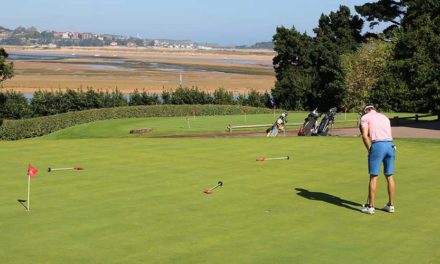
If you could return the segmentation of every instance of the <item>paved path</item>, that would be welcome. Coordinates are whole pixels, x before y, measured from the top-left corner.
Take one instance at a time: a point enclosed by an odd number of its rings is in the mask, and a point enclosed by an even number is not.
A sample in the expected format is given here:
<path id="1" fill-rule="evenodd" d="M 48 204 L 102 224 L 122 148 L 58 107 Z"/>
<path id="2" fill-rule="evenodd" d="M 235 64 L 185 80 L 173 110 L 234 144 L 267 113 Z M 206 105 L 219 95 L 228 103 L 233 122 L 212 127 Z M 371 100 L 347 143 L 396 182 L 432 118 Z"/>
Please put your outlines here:
<path id="1" fill-rule="evenodd" d="M 440 121 L 432 121 L 434 122 L 419 123 L 415 123 L 392 127 L 393 138 L 440 138 Z M 176 136 L 179 137 L 265 137 L 267 133 L 261 132 L 256 133 L 254 132 L 234 132 L 232 133 L 225 132 L 221 133 L 205 133 L 186 135 Z M 360 136 L 359 128 L 335 128 L 332 132 L 333 136 L 340 136 L 355 137 Z M 298 130 L 289 130 L 286 136 L 297 136 Z M 172 137 L 177 137 L 175 136 L 169 136 Z"/>
<path id="2" fill-rule="evenodd" d="M 392 127 L 393 138 L 440 138 L 440 121 L 434 121 L 436 122 L 416 123 L 409 124 L 402 126 L 396 126 Z M 345 129 L 333 129 L 333 135 L 342 136 L 356 136 L 360 134 L 359 129 L 355 128 L 349 128 Z"/>

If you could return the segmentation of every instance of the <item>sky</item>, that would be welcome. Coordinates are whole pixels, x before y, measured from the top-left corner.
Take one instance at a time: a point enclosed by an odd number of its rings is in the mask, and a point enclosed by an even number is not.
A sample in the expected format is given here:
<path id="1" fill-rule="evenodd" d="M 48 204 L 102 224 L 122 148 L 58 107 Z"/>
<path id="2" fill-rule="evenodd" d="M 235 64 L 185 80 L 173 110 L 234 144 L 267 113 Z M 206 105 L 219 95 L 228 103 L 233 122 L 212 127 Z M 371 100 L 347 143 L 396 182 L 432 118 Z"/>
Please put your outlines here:
<path id="1" fill-rule="evenodd" d="M 200 43 L 215 43 L 221 45 L 251 45 L 257 42 L 271 41 L 277 26 L 294 27 L 299 31 L 313 34 L 313 29 L 317 26 L 320 15 L 325 14 L 338 10 L 340 5 L 345 5 L 351 8 L 354 14 L 354 6 L 374 1 L 362 0 L 156 0 L 152 1 L 148 0 L 8 0 L 1 3 L 0 26 L 13 29 L 19 26 L 29 27 L 33 26 L 40 30 L 69 31 L 114 34 L 118 35 L 139 36 L 146 39 L 161 39 L 190 40 Z"/>

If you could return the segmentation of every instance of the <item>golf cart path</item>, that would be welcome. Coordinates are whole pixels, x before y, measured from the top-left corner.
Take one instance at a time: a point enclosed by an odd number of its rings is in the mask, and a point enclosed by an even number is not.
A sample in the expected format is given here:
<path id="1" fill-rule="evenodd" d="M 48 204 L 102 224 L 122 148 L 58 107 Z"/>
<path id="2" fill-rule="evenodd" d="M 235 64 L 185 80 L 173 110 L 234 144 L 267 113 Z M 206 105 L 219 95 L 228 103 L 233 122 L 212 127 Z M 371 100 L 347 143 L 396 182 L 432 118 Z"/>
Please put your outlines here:
<path id="1" fill-rule="evenodd" d="M 392 128 L 393 138 L 431 138 L 436 139 L 440 138 L 440 121 L 433 121 L 431 122 L 406 124 L 401 126 L 393 126 Z M 190 134 L 175 136 L 169 136 L 172 137 L 265 137 L 267 133 L 263 132 L 235 132 L 231 133 L 225 132 L 219 133 L 204 133 Z M 359 128 L 335 128 L 331 131 L 333 136 L 355 137 L 360 136 Z M 297 136 L 298 129 L 287 131 L 286 136 Z M 283 136 L 282 134 L 279 136 Z"/>
<path id="2" fill-rule="evenodd" d="M 414 123 L 397 126 L 392 126 L 392 133 L 394 138 L 440 138 L 440 121 L 434 121 L 432 122 L 418 123 Z M 333 129 L 333 135 L 340 136 L 356 136 L 360 135 L 359 128 L 343 128 L 341 129 Z"/>

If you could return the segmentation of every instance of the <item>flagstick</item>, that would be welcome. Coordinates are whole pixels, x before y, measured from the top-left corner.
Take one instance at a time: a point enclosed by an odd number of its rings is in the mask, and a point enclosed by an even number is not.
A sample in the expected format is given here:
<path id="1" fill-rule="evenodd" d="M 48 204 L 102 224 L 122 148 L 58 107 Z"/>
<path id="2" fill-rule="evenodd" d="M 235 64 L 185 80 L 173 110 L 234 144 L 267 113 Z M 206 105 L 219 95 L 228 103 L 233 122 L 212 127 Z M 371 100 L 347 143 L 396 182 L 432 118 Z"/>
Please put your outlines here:
<path id="1" fill-rule="evenodd" d="M 30 176 L 28 173 L 28 191 L 27 206 L 27 211 L 30 211 Z"/>
<path id="2" fill-rule="evenodd" d="M 189 117 L 186 117 L 186 120 L 188 125 L 188 129 L 191 129 L 190 122 L 190 121 Z"/>

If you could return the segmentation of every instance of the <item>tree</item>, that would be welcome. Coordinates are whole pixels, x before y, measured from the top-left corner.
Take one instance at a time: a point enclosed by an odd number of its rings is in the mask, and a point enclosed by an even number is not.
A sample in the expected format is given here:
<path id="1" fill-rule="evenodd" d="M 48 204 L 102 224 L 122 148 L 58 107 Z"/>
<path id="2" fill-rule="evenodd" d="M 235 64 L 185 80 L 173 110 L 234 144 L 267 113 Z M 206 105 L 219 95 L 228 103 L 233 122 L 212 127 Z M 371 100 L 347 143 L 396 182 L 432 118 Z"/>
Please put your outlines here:
<path id="1" fill-rule="evenodd" d="M 7 91 L 4 93 L 0 91 L 0 118 L 10 119 L 14 119 L 29 118 L 31 115 L 31 111 L 27 100 L 25 96 L 21 93 L 13 91 Z"/>
<path id="2" fill-rule="evenodd" d="M 0 48 L 0 85 L 5 80 L 13 77 L 14 73 L 13 64 L 12 62 L 7 62 L 6 60 L 8 57 L 8 53 L 2 48 Z"/>
<path id="3" fill-rule="evenodd" d="M 305 34 L 300 34 L 293 26 L 290 30 L 284 27 L 278 27 L 276 33 L 273 37 L 274 49 L 277 54 L 273 60 L 274 69 L 276 76 L 276 81 L 274 89 L 272 89 L 272 95 L 275 104 L 282 108 L 296 110 L 305 109 L 308 105 L 307 99 L 312 87 L 315 74 L 316 75 L 312 59 L 312 51 L 313 39 Z"/>
<path id="4" fill-rule="evenodd" d="M 233 93 L 221 87 L 221 88 L 218 89 L 214 91 L 213 96 L 213 103 L 215 104 L 232 105 L 234 100 Z"/>
<path id="5" fill-rule="evenodd" d="M 415 108 L 409 110 L 421 112 L 425 112 L 429 111 L 433 112 L 440 113 L 440 14 L 440 2 L 436 0 L 407 0 L 408 7 L 407 12 L 402 21 L 402 35 L 396 45 L 395 54 L 394 58 L 399 66 L 396 70 L 402 73 L 401 78 L 407 85 L 411 92 L 411 99 L 415 104 Z"/>
<path id="6" fill-rule="evenodd" d="M 278 54 L 272 59 L 277 80 L 272 93 L 275 103 L 283 108 L 299 110 L 304 109 L 313 109 L 317 107 L 324 111 L 333 106 L 341 107 L 345 96 L 344 73 L 341 68 L 340 55 L 355 51 L 363 40 L 361 33 L 363 22 L 358 16 L 352 16 L 348 7 L 340 6 L 339 10 L 328 15 L 322 15 L 319 21 L 319 26 L 313 30 L 316 34 L 315 39 L 304 34 L 300 34 L 293 26 L 291 30 L 281 27 L 277 28 L 277 33 L 273 36 L 274 49 Z"/>
<path id="7" fill-rule="evenodd" d="M 392 87 L 395 94 L 400 95 L 402 100 L 398 105 L 399 109 L 404 111 L 429 112 L 440 113 L 440 2 L 437 0 L 412 0 L 390 1 L 381 0 L 376 3 L 368 3 L 358 8 L 368 19 L 382 21 L 391 21 L 398 17 L 400 23 L 394 23 L 400 27 L 397 29 L 398 37 L 393 53 L 392 62 L 390 62 L 390 73 L 384 74 L 375 91 L 375 95 L 383 95 L 389 93 L 388 88 Z M 390 15 L 388 8 L 398 10 Z M 382 5 L 387 8 L 377 8 Z M 385 89 L 383 92 L 378 89 Z"/>
<path id="8" fill-rule="evenodd" d="M 367 21 L 370 22 L 370 29 L 377 25 L 381 22 L 389 22 L 394 24 L 385 30 L 388 30 L 400 26 L 400 22 L 402 18 L 406 13 L 406 7 L 404 1 L 388 0 L 381 0 L 375 3 L 367 3 L 363 5 L 359 6 L 355 6 L 355 9 L 361 16 L 366 17 Z"/>
<path id="9" fill-rule="evenodd" d="M 364 104 L 370 101 L 372 89 L 377 86 L 377 83 L 387 70 L 387 63 L 391 58 L 394 44 L 381 39 L 371 39 L 366 43 L 362 44 L 355 52 L 348 53 L 341 56 L 341 65 L 344 73 L 345 96 L 342 104 L 349 109 L 353 109 L 358 112 Z"/>
<path id="10" fill-rule="evenodd" d="M 352 16 L 348 7 L 341 5 L 337 12 L 331 12 L 329 16 L 322 15 L 319 21 L 319 26 L 313 30 L 316 33 L 314 59 L 317 70 L 318 79 L 316 85 L 314 86 L 318 108 L 322 110 L 326 110 L 333 106 L 342 107 L 345 95 L 344 77 L 344 73 L 341 65 L 340 56 L 346 53 L 355 51 L 363 40 L 361 33 L 363 22 L 358 16 Z"/>

